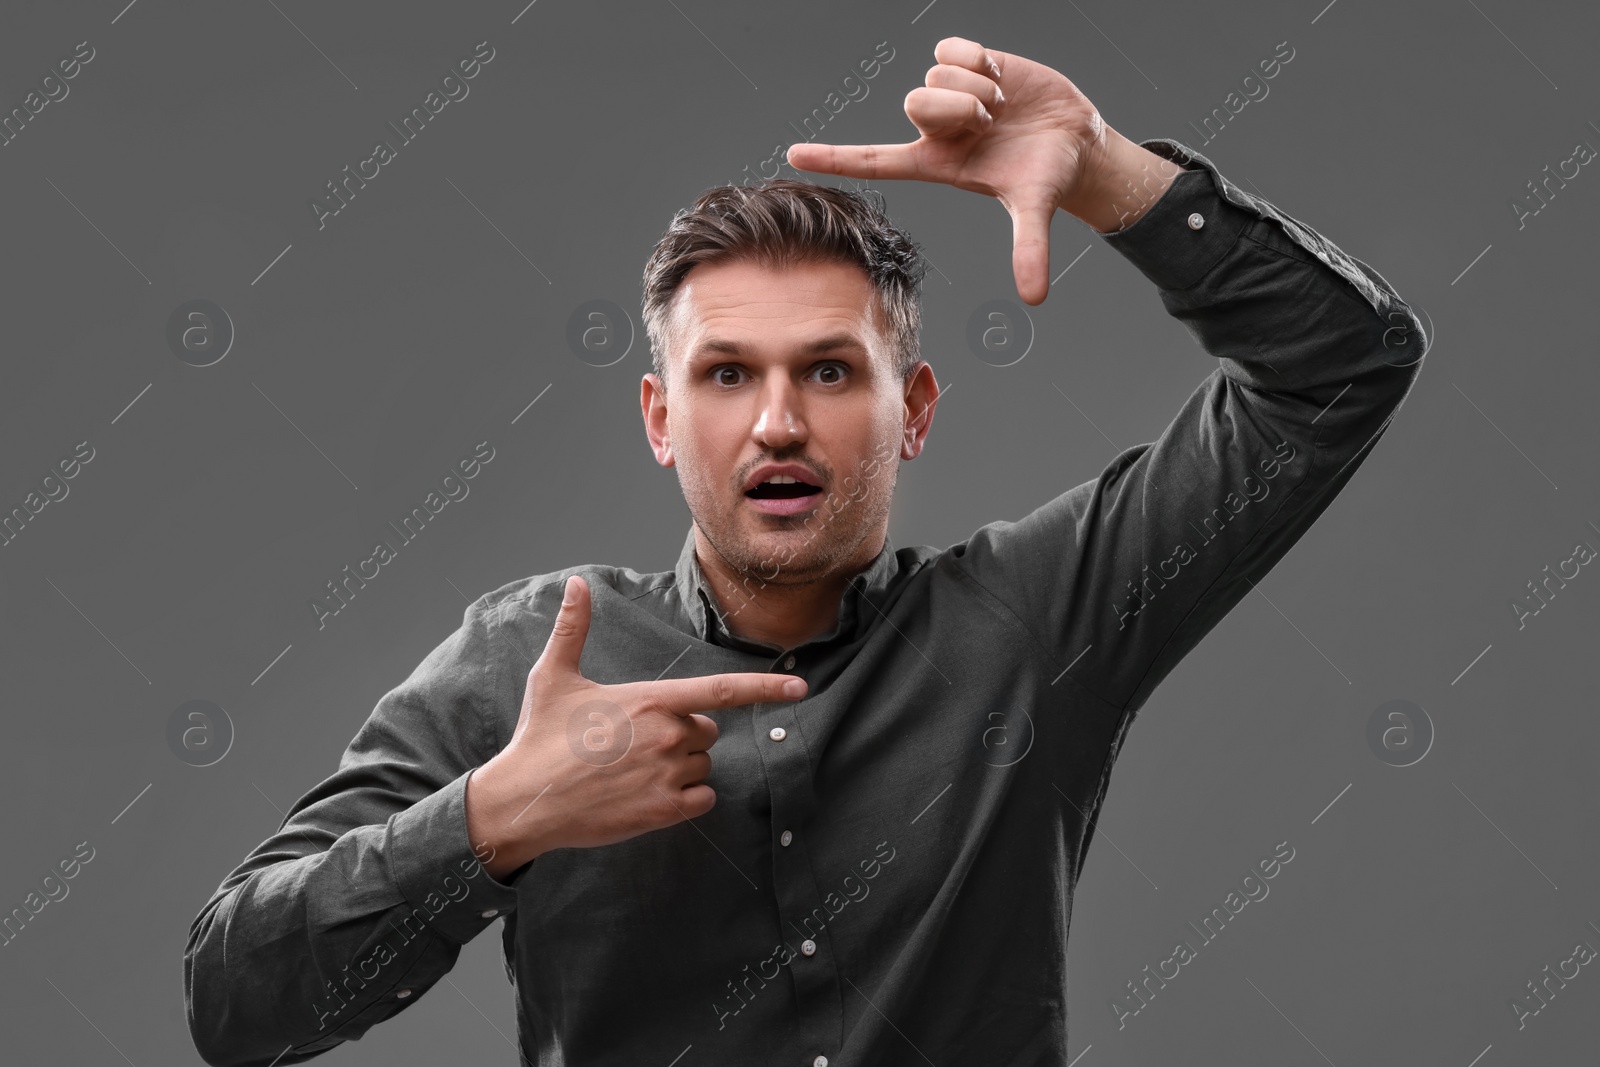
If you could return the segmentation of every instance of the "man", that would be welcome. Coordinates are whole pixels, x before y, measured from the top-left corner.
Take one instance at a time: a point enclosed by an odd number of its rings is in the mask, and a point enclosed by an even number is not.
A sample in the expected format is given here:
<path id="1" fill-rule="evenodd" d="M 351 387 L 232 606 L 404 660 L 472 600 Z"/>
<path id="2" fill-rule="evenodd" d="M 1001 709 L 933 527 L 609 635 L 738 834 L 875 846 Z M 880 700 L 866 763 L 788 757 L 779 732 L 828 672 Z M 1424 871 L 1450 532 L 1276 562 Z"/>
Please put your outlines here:
<path id="1" fill-rule="evenodd" d="M 185 959 L 191 1031 L 210 1064 L 293 1064 L 353 1038 L 408 1006 L 449 971 L 464 944 L 501 917 L 524 1060 L 531 1064 L 1061 1064 L 1067 1062 L 1065 955 L 1072 895 L 1123 736 L 1152 690 L 1320 515 L 1378 439 L 1417 375 L 1424 340 L 1416 316 L 1379 275 L 1288 215 L 1226 182 L 1208 160 L 1170 140 L 1134 143 L 1112 131 L 1068 78 L 1022 57 L 949 37 L 905 110 L 922 135 L 909 145 L 791 147 L 795 167 L 864 178 L 933 180 L 997 197 L 1013 216 L 1015 283 L 1030 305 L 1047 295 L 1049 222 L 1057 208 L 1081 218 L 1158 286 L 1163 303 L 1219 362 L 1158 440 L 1120 453 L 1096 479 L 947 549 L 891 547 L 885 534 L 898 461 L 917 457 L 931 427 L 939 389 L 916 349 L 916 249 L 863 198 L 801 182 L 712 190 L 674 220 L 645 269 L 645 316 L 657 363 L 641 384 L 641 413 L 658 462 L 676 468 L 694 521 L 674 573 L 582 565 L 514 582 L 472 603 L 460 628 L 378 704 L 330 778 L 299 800 L 282 828 L 227 878 L 193 924 Z"/>

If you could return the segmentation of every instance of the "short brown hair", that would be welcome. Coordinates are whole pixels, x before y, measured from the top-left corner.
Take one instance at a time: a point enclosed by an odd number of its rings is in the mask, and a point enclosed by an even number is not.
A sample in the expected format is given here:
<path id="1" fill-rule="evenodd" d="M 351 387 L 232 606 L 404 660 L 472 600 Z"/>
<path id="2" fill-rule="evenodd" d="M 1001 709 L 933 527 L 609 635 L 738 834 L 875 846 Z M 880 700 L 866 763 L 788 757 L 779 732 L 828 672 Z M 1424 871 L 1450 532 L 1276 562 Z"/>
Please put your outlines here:
<path id="1" fill-rule="evenodd" d="M 652 353 L 652 369 L 665 384 L 669 310 L 680 283 L 692 268 L 700 264 L 744 259 L 775 270 L 807 262 L 841 262 L 861 267 L 878 293 L 879 305 L 890 327 L 895 351 L 895 371 L 904 381 L 920 359 L 920 309 L 917 296 L 928 265 L 916 244 L 890 222 L 882 208 L 882 195 L 876 188 L 857 193 L 811 182 L 777 178 L 754 185 L 723 185 L 706 190 L 690 208 L 680 209 L 648 258 L 643 275 L 643 318 Z"/>

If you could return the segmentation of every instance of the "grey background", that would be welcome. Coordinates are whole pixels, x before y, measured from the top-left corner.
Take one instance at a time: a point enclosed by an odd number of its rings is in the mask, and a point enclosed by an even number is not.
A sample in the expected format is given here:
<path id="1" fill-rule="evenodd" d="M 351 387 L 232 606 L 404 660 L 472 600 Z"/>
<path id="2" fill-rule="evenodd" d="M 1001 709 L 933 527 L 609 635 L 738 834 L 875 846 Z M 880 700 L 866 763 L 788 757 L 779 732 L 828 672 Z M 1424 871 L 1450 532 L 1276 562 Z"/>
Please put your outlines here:
<path id="1" fill-rule="evenodd" d="M 1581 140 L 1600 147 L 1593 8 L 1483 0 L 1421 3 L 1037 4 L 662 3 L 214 4 L 112 0 L 111 4 L 9 4 L 0 19 L 0 108 L 9 110 L 82 39 L 97 55 L 0 156 L 5 211 L 0 509 L 12 508 L 83 439 L 96 456 L 0 555 L 5 692 L 0 807 L 7 814 L 0 912 L 10 912 L 82 840 L 96 856 L 0 955 L 0 1030 L 7 1062 L 197 1064 L 183 1018 L 182 951 L 189 923 L 220 880 L 335 763 L 374 703 L 457 625 L 467 601 L 505 582 L 587 561 L 669 570 L 690 522 L 673 473 L 654 465 L 637 412 L 645 339 L 609 368 L 583 362 L 563 339 L 574 307 L 606 298 L 637 314 L 642 261 L 676 208 L 767 158 L 881 40 L 895 56 L 818 139 L 851 143 L 914 139 L 901 107 L 943 36 L 962 35 L 1061 69 L 1130 138 L 1174 137 L 1380 271 L 1435 327 L 1428 366 L 1384 439 L 1324 518 L 1144 706 L 1119 762 L 1077 897 L 1070 963 L 1073 1054 L 1079 1063 L 1492 1064 L 1573 1062 L 1594 1047 L 1600 979 L 1589 966 L 1519 1032 L 1508 1001 L 1582 939 L 1600 948 L 1594 833 L 1597 577 L 1585 570 L 1519 632 L 1510 601 L 1583 539 L 1600 546 L 1593 318 L 1600 178 L 1589 165 L 1519 231 L 1509 200 Z M 1053 223 L 1052 276 L 1086 251 L 1031 314 L 1038 336 L 1028 358 L 1003 369 L 977 360 L 962 340 L 968 313 L 986 299 L 1013 299 L 1010 221 L 998 203 L 944 186 L 888 182 L 888 208 L 937 265 L 924 290 L 924 352 L 947 390 L 925 455 L 902 470 L 893 541 L 946 546 L 1095 476 L 1117 449 L 1154 438 L 1214 364 L 1163 311 L 1152 285 L 1070 216 Z M 514 1015 L 496 925 L 422 1003 L 326 1057 L 329 1063 L 514 1062 Z M 307 603 L 484 438 L 497 450 L 470 489 L 320 631 Z M 306 203 L 484 39 L 497 51 L 470 87 L 320 232 Z M 1283 840 L 1296 850 L 1270 889 L 1121 1030 L 1108 1005 Z M 225 307 L 238 335 L 225 359 L 201 369 L 177 359 L 164 338 L 172 309 L 196 298 Z M 168 750 L 167 717 L 193 698 L 221 704 L 238 733 L 225 759 L 196 769 Z M 1368 716 L 1392 698 L 1425 707 L 1437 735 L 1421 763 L 1390 767 L 1366 743 Z M 1213 141 L 1191 128 L 1284 40 L 1296 56 Z M 995 937 L 1028 937 L 996 914 Z"/>

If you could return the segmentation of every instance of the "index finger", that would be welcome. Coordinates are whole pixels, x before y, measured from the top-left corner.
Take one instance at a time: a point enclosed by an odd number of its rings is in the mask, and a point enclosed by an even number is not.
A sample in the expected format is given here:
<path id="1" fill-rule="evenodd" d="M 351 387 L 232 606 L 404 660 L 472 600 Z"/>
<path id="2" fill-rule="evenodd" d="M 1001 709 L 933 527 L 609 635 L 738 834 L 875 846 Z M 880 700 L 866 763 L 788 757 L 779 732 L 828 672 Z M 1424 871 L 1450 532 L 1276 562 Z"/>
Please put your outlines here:
<path id="1" fill-rule="evenodd" d="M 665 680 L 642 684 L 648 699 L 663 709 L 682 717 L 700 711 L 763 702 L 788 701 L 805 697 L 808 688 L 805 680 L 791 675 L 747 672 L 718 674 L 693 678 Z M 785 692 L 785 685 L 797 685 L 797 692 Z"/>
<path id="2" fill-rule="evenodd" d="M 788 148 L 786 159 L 790 166 L 798 170 L 839 175 L 869 180 L 882 179 L 920 179 L 925 177 L 916 159 L 913 142 L 900 144 L 841 145 L 797 141 Z"/>

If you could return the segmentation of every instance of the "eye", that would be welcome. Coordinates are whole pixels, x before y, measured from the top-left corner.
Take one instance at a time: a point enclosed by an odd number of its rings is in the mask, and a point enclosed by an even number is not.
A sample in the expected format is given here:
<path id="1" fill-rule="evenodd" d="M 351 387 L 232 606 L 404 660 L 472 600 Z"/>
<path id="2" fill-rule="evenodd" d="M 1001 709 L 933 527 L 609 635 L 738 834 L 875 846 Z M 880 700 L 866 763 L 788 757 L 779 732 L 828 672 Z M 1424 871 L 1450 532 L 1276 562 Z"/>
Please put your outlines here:
<path id="1" fill-rule="evenodd" d="M 711 375 L 713 379 L 717 384 L 724 385 L 732 385 L 738 383 L 728 381 L 723 378 L 723 374 L 734 373 L 739 373 L 739 368 L 729 365 L 723 365 L 712 370 Z"/>
<path id="2" fill-rule="evenodd" d="M 838 377 L 824 381 L 825 384 L 836 384 L 842 380 L 844 373 L 848 370 L 847 366 L 841 363 L 834 362 L 825 364 L 818 370 L 819 381 L 824 380 L 820 376 L 831 370 L 838 372 Z"/>

